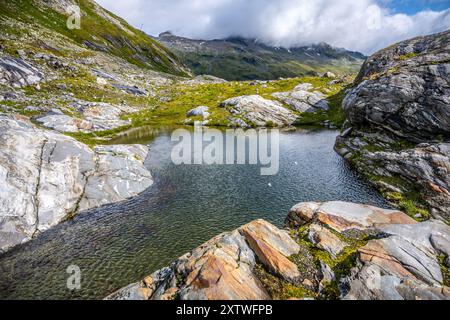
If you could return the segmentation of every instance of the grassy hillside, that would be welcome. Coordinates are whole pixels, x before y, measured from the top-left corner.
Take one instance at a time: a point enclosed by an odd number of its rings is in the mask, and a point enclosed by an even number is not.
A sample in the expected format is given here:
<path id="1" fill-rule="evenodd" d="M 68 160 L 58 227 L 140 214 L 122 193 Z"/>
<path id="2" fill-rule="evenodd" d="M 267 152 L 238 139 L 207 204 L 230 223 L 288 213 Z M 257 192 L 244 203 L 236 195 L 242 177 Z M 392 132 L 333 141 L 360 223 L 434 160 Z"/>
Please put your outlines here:
<path id="1" fill-rule="evenodd" d="M 341 107 L 345 86 L 349 83 L 329 84 L 330 79 L 317 77 L 303 77 L 272 81 L 265 84 L 254 85 L 251 81 L 241 82 L 231 82 L 216 84 L 189 84 L 177 83 L 159 88 L 154 97 L 148 98 L 137 98 L 134 105 L 148 105 L 139 112 L 125 116 L 124 119 L 131 120 L 131 126 L 115 130 L 84 134 L 82 133 L 73 135 L 78 139 L 90 145 L 96 144 L 105 139 L 112 139 L 119 133 L 132 127 L 153 126 L 151 127 L 184 125 L 187 118 L 186 112 L 199 106 L 209 106 L 210 120 L 208 126 L 227 127 L 230 114 L 223 108 L 219 107 L 220 103 L 227 99 L 238 96 L 258 94 L 267 99 L 274 100 L 272 94 L 276 92 L 292 91 L 296 85 L 303 83 L 310 83 L 314 86 L 314 90 L 324 93 L 328 98 L 330 105 L 330 110 L 314 113 L 306 113 L 300 114 L 294 111 L 300 117 L 295 125 L 320 126 L 322 121 L 329 120 L 337 126 L 340 127 L 345 119 L 345 115 Z M 118 97 L 107 95 L 105 101 L 111 103 L 117 103 Z M 192 118 L 193 121 L 202 121 L 201 116 Z M 98 93 L 94 93 L 97 97 Z"/>
<path id="2" fill-rule="evenodd" d="M 66 25 L 68 15 L 61 9 L 75 2 L 68 0 L 64 1 L 52 0 L 48 1 L 38 0 L 0 0 L 0 26 L 6 32 L 19 36 L 26 35 L 32 27 L 45 28 L 49 31 L 65 36 L 79 44 L 98 51 L 103 51 L 122 58 L 131 63 L 140 67 L 178 75 L 187 75 L 186 70 L 175 55 L 163 46 L 140 31 L 132 27 L 124 20 L 103 9 L 91 0 L 80 0 L 76 2 L 80 7 L 82 12 L 81 23 L 81 29 L 69 30 Z M 17 24 L 11 25 L 12 21 L 20 22 L 25 27 L 21 29 Z"/>

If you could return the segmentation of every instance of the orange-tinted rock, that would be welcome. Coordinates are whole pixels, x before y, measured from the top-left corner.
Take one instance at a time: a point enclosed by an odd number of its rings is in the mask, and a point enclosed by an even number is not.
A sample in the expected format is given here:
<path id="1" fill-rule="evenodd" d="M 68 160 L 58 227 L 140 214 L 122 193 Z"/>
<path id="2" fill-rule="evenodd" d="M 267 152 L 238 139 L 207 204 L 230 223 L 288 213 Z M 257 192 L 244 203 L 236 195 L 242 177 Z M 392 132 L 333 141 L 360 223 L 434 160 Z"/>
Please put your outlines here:
<path id="1" fill-rule="evenodd" d="M 336 202 L 328 202 L 320 204 L 314 203 L 305 203 L 296 205 L 291 211 L 290 218 L 287 225 L 291 226 L 290 222 L 301 220 L 305 223 L 314 221 L 318 221 L 339 232 L 343 232 L 352 229 L 364 230 L 368 228 L 392 224 L 413 224 L 417 222 L 404 213 L 396 210 L 388 210 L 366 205 L 334 201 Z"/>
<path id="2" fill-rule="evenodd" d="M 384 238 L 372 240 L 358 250 L 359 254 L 357 267 L 353 271 L 346 281 L 350 289 L 345 299 L 369 299 L 392 300 L 405 299 L 410 300 L 414 299 L 421 300 L 447 300 L 449 296 L 449 288 L 445 287 L 441 268 L 438 257 L 450 249 L 450 227 L 438 220 L 431 220 L 423 223 L 411 224 L 395 224 L 382 226 L 377 229 Z"/>
<path id="3" fill-rule="evenodd" d="M 267 222 L 261 221 L 256 221 L 240 229 L 241 232 L 245 237 L 249 245 L 261 262 L 271 271 L 287 280 L 294 282 L 299 278 L 300 274 L 296 265 L 286 257 L 293 254 L 298 253 L 299 249 L 297 244 L 286 234 L 281 236 L 281 239 L 287 242 L 281 242 L 277 234 L 264 234 L 264 232 L 261 228 L 265 229 L 269 228 L 275 230 L 275 226 L 269 226 Z M 288 247 L 296 248 L 296 250 L 290 250 Z M 284 251 L 285 255 L 280 251 Z"/>
<path id="4" fill-rule="evenodd" d="M 392 274 L 401 277 L 405 277 L 416 278 L 413 274 L 403 267 L 401 263 L 396 259 L 389 254 L 384 248 L 381 242 L 376 240 L 370 242 L 365 246 L 358 250 L 360 254 L 360 260 L 364 263 L 369 263 L 377 265 L 383 270 L 388 270 L 390 274 Z"/>
<path id="5" fill-rule="evenodd" d="M 326 251 L 334 258 L 335 258 L 343 251 L 347 244 L 329 230 L 317 224 L 312 224 L 309 229 L 309 238 L 311 242 L 317 246 L 317 247 Z"/>
<path id="6" fill-rule="evenodd" d="M 289 227 L 293 228 L 298 227 L 304 224 L 313 220 L 316 212 L 319 207 L 320 207 L 321 203 L 315 202 L 303 202 L 305 203 L 300 203 L 293 207 L 290 211 L 287 217 L 285 222 Z"/>

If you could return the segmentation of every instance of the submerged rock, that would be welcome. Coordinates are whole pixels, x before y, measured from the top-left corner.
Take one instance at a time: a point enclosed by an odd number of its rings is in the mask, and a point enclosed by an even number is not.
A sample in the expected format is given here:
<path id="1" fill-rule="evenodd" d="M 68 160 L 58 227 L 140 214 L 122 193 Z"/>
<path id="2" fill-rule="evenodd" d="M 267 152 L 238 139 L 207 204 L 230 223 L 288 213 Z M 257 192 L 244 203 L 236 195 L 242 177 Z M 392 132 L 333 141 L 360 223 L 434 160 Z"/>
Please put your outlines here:
<path id="1" fill-rule="evenodd" d="M 235 117 L 242 118 L 246 124 L 250 123 L 258 127 L 271 126 L 275 126 L 279 127 L 288 126 L 295 122 L 297 116 L 289 110 L 285 108 L 278 102 L 265 99 L 258 95 L 251 95 L 249 96 L 243 96 L 232 98 L 222 102 L 221 107 L 225 108 Z"/>
<path id="2" fill-rule="evenodd" d="M 0 251 L 4 251 L 13 246 L 29 240 L 39 233 L 48 229 L 82 210 L 108 203 L 124 200 L 129 197 L 134 196 L 148 188 L 153 182 L 150 174 L 143 165 L 147 152 L 146 148 L 139 146 L 112 146 L 98 147 L 94 150 L 70 137 L 38 128 L 26 120 L 10 117 L 0 116 Z"/>
<path id="3" fill-rule="evenodd" d="M 313 298 L 328 299 L 332 283 L 336 283 L 334 298 L 351 299 L 408 299 L 450 299 L 440 263 L 440 256 L 450 254 L 450 227 L 436 220 L 418 224 L 404 213 L 364 205 L 340 202 L 316 203 L 300 203 L 293 207 L 287 219 L 288 232 L 279 229 L 264 220 L 257 220 L 231 232 L 220 235 L 173 262 L 169 267 L 161 269 L 139 282 L 126 287 L 111 295 L 106 299 L 142 300 L 193 299 L 228 300 L 272 299 L 276 297 L 286 299 Z M 304 235 L 309 235 L 310 242 L 306 245 Z M 310 275 L 304 279 L 303 274 Z"/>

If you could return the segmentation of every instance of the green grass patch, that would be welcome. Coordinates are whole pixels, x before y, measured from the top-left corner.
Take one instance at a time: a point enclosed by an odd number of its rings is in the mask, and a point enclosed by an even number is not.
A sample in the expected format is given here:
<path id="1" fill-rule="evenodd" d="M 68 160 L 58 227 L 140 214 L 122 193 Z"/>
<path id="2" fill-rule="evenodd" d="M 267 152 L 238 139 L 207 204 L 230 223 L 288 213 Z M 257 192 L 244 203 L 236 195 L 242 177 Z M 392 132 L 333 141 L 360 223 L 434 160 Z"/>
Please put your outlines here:
<path id="1" fill-rule="evenodd" d="M 406 60 L 413 59 L 411 58 L 417 57 L 417 53 L 412 52 L 404 55 L 399 56 L 399 60 L 405 61 Z"/>
<path id="2" fill-rule="evenodd" d="M 422 194 L 413 184 L 397 176 L 384 176 L 370 175 L 366 174 L 369 180 L 375 182 L 382 182 L 395 187 L 402 191 L 400 192 L 393 192 L 384 188 L 379 188 L 382 195 L 401 210 L 411 217 L 419 221 L 425 221 L 431 218 L 430 212 L 422 199 Z"/>
<path id="3" fill-rule="evenodd" d="M 152 107 L 146 108 L 140 112 L 129 116 L 132 121 L 134 127 L 138 126 L 153 125 L 183 125 L 186 119 L 186 113 L 192 109 L 202 105 L 209 107 L 210 121 L 208 125 L 213 126 L 226 126 L 228 123 L 227 118 L 231 116 L 229 112 L 223 108 L 219 107 L 220 103 L 230 98 L 245 95 L 260 95 L 267 99 L 273 99 L 272 94 L 276 92 L 292 91 L 299 83 L 312 83 L 317 90 L 323 90 L 326 86 L 327 80 L 315 77 L 306 77 L 304 78 L 298 78 L 281 80 L 270 82 L 265 85 L 254 85 L 250 82 L 232 82 L 217 84 L 187 85 L 177 84 L 162 88 L 155 97 L 148 99 L 147 104 Z M 268 126 L 272 125 L 268 122 Z"/>
<path id="4" fill-rule="evenodd" d="M 346 119 L 345 113 L 342 107 L 342 102 L 345 96 L 345 92 L 342 88 L 339 92 L 335 93 L 328 97 L 329 105 L 329 111 L 322 111 L 314 113 L 306 113 L 302 114 L 300 118 L 296 121 L 295 125 L 310 125 L 319 126 L 323 121 L 329 120 L 335 127 L 341 128 L 344 123 Z"/>
<path id="5" fill-rule="evenodd" d="M 273 275 L 266 270 L 261 264 L 257 264 L 253 270 L 258 279 L 259 279 L 270 296 L 274 300 L 304 299 L 307 298 L 315 298 L 317 294 L 299 285 L 295 285 L 279 278 Z"/>

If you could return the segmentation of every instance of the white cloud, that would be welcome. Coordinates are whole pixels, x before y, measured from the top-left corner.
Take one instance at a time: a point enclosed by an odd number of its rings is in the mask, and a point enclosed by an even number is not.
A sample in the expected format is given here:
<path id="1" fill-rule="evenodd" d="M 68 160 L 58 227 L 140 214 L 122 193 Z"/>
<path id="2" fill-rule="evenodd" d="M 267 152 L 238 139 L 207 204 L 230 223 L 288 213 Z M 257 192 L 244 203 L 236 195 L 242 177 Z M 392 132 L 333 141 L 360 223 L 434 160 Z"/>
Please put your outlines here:
<path id="1" fill-rule="evenodd" d="M 412 37 L 450 29 L 450 9 L 441 12 L 425 11 L 410 16 L 403 14 L 394 14 L 379 4 L 383 1 L 367 0 L 222 0 L 130 0 L 125 1 L 111 0 L 97 0 L 101 5 L 126 19 L 132 24 L 153 35 L 169 30 L 178 35 L 200 39 L 210 39 L 237 36 L 256 38 L 266 43 L 280 46 L 289 47 L 321 42 L 326 42 L 332 45 L 369 54 L 398 41 Z"/>

